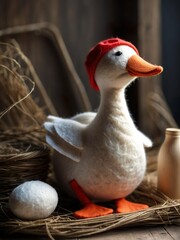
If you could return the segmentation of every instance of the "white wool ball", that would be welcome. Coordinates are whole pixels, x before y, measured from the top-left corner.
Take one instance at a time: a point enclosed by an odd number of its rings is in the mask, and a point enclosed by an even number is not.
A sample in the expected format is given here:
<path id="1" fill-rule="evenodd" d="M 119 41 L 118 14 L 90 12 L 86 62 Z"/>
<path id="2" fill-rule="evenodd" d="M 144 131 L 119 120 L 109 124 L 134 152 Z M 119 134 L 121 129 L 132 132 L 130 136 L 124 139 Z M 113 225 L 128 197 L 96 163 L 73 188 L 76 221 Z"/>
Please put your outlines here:
<path id="1" fill-rule="evenodd" d="M 9 200 L 9 206 L 14 215 L 22 219 L 30 220 L 34 220 L 48 217 L 55 209 L 57 205 L 58 201 L 58 195 L 55 189 L 48 184 L 41 181 L 36 180 L 34 181 L 28 181 L 20 185 L 14 189 L 10 195 Z"/>

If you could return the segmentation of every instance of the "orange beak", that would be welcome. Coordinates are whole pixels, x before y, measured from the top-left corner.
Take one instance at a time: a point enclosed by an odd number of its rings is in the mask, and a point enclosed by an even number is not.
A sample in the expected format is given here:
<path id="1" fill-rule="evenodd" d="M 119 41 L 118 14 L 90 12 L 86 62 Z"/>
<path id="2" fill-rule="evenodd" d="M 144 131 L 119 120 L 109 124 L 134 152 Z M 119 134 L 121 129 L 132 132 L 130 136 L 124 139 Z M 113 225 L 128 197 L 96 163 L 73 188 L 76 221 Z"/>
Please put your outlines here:
<path id="1" fill-rule="evenodd" d="M 137 55 L 133 55 L 128 61 L 126 68 L 130 75 L 135 76 L 152 76 L 160 74 L 163 70 L 164 69 L 160 66 L 154 65 L 149 63 L 143 59 L 139 56 Z"/>

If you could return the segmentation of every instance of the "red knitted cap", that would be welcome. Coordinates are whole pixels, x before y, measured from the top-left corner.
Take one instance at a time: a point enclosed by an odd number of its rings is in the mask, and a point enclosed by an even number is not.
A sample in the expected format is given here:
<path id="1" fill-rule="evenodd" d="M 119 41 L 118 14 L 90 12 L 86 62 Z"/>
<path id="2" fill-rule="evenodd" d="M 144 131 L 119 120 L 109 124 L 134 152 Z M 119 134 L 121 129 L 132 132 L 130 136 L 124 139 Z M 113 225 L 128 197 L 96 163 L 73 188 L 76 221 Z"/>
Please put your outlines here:
<path id="1" fill-rule="evenodd" d="M 98 64 L 100 60 L 108 51 L 117 46 L 124 45 L 126 45 L 134 49 L 137 54 L 139 55 L 138 51 L 135 46 L 131 43 L 126 41 L 119 38 L 109 38 L 111 39 L 104 40 L 100 42 L 94 47 L 92 48 L 88 54 L 86 59 L 85 64 L 89 77 L 91 86 L 96 90 L 99 90 L 99 88 L 94 78 L 95 71 Z"/>

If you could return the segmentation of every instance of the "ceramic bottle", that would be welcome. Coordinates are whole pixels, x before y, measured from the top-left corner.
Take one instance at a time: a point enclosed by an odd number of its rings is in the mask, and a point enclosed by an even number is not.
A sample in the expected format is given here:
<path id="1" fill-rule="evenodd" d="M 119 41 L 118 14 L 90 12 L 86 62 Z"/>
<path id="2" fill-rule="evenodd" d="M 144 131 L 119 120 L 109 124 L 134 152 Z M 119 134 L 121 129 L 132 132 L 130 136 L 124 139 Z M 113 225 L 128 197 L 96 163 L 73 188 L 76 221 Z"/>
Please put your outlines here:
<path id="1" fill-rule="evenodd" d="M 158 168 L 157 166 L 158 174 L 158 189 L 162 192 L 168 196 L 173 199 L 180 199 L 180 129 L 174 128 L 167 128 L 165 134 L 165 139 L 159 151 L 158 158 Z"/>

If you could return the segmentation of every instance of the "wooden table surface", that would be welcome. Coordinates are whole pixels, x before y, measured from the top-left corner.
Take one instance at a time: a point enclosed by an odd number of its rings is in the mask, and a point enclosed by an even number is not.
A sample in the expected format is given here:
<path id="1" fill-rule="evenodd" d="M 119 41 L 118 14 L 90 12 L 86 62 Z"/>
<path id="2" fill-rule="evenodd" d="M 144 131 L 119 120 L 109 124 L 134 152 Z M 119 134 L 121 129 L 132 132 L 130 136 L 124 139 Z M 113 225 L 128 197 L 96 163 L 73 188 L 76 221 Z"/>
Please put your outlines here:
<path id="1" fill-rule="evenodd" d="M 107 232 L 89 237 L 79 238 L 71 238 L 74 240 L 81 240 L 79 239 L 86 240 L 180 240 L 180 226 L 169 225 L 171 226 L 167 226 L 147 227 L 143 227 L 129 228 L 116 230 Z M 31 236 L 23 235 L 25 236 L 1 237 L 0 236 L 0 240 L 47 240 L 51 239 L 49 237 L 45 237 Z M 57 240 L 61 238 L 56 237 L 53 239 Z M 65 239 L 67 240 L 67 238 L 63 238 Z M 1 236 L 1 232 L 0 235 Z"/>

